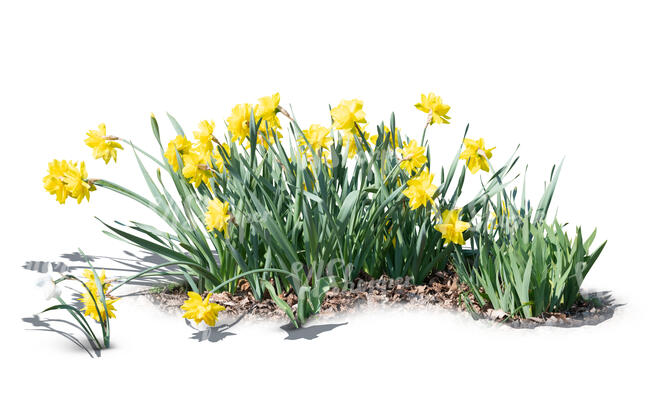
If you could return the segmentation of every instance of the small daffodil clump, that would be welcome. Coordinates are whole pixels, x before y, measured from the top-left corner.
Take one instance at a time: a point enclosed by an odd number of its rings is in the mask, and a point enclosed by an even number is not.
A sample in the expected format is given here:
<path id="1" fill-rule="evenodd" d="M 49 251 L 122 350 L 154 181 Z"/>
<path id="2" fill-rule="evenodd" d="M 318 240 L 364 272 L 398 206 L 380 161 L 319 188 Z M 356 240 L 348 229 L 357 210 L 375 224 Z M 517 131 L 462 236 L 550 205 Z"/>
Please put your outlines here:
<path id="1" fill-rule="evenodd" d="M 93 157 L 96 159 L 103 159 L 107 165 L 112 158 L 116 163 L 117 159 L 117 149 L 124 149 L 118 141 L 117 143 L 118 138 L 113 136 L 106 136 L 106 127 L 104 123 L 100 123 L 97 130 L 91 130 L 87 133 L 87 137 L 84 142 L 85 142 L 87 146 L 93 149 Z"/>
<path id="2" fill-rule="evenodd" d="M 110 344 L 110 332 L 109 319 L 116 317 L 115 303 L 120 299 L 107 293 L 111 284 L 106 278 L 104 269 L 101 274 L 97 274 L 86 256 L 86 260 L 91 269 L 84 269 L 83 274 L 85 281 L 70 273 L 59 273 L 60 277 L 55 280 L 50 273 L 38 279 L 37 285 L 42 291 L 45 300 L 55 299 L 59 303 L 44 309 L 42 313 L 56 310 L 67 311 L 79 325 L 79 329 L 86 335 L 94 349 L 108 348 Z M 58 284 L 66 281 L 72 281 L 80 283 L 82 287 L 79 293 L 80 297 L 72 298 L 82 304 L 81 308 L 74 304 L 69 304 L 62 298 L 63 293 Z M 103 345 L 99 340 L 91 325 L 84 317 L 89 317 L 96 321 L 101 327 L 103 339 Z M 80 249 L 79 254 L 85 256 Z"/>
<path id="3" fill-rule="evenodd" d="M 492 151 L 496 148 L 486 149 L 483 138 L 476 140 L 466 138 L 464 140 L 465 150 L 460 155 L 459 160 L 466 160 L 466 165 L 472 174 L 474 174 L 481 170 L 489 172 L 490 168 L 488 160 L 492 157 Z"/>
<path id="4" fill-rule="evenodd" d="M 215 325 L 218 320 L 218 313 L 226 309 L 224 307 L 215 303 L 210 302 L 210 299 L 213 293 L 208 293 L 206 297 L 202 298 L 198 293 L 192 292 L 188 292 L 188 298 L 180 308 L 184 311 L 183 318 L 194 320 L 197 325 L 202 322 L 211 327 L 215 326 Z"/>
<path id="5" fill-rule="evenodd" d="M 465 241 L 463 237 L 463 232 L 470 228 L 470 223 L 459 220 L 460 209 L 456 209 L 452 210 L 445 210 L 442 215 L 442 223 L 434 226 L 435 230 L 439 231 L 447 244 L 452 243 L 460 245 L 464 245 Z"/>

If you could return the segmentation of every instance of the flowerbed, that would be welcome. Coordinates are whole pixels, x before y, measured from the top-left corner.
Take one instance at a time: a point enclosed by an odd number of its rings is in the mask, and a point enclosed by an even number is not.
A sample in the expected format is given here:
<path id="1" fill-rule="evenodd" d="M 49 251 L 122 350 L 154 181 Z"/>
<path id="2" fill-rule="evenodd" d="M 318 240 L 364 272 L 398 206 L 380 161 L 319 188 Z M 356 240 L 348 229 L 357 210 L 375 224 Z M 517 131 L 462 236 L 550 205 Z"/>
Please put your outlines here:
<path id="1" fill-rule="evenodd" d="M 218 137 L 214 121 L 201 121 L 191 141 L 174 117 L 168 117 L 176 136 L 163 143 L 157 118 L 151 115 L 151 125 L 160 155 L 154 155 L 127 140 L 107 134 L 104 124 L 87 134 L 86 144 L 93 149 L 93 158 L 116 162 L 118 150 L 131 149 L 151 195 L 147 198 L 109 180 L 88 177 L 85 162 L 51 161 L 43 186 L 63 204 L 70 198 L 80 203 L 98 188 L 113 191 L 153 211 L 165 226 L 139 223 L 102 222 L 108 235 L 168 259 L 133 276 L 110 283 L 88 263 L 87 282 L 68 274 L 51 282 L 49 295 L 61 301 L 47 310 L 67 309 L 100 346 L 84 316 L 90 316 L 101 325 L 105 348 L 110 344 L 110 318 L 114 318 L 115 290 L 134 279 L 170 273 L 184 277 L 189 291 L 182 306 L 184 317 L 213 327 L 225 306 L 214 302 L 213 294 L 236 292 L 239 281 L 244 279 L 253 301 L 271 300 L 298 328 L 320 310 L 330 290 L 349 290 L 356 279 L 409 278 L 417 288 L 450 265 L 463 288 L 454 300 L 474 311 L 493 309 L 511 318 L 537 318 L 545 313 L 569 311 L 580 296 L 580 285 L 606 245 L 591 250 L 596 232 L 584 239 L 580 227 L 571 238 L 557 220 L 546 220 L 561 167 L 555 167 L 536 207 L 526 198 L 525 179 L 518 189 L 516 177 L 509 175 L 519 159 L 514 153 L 495 168 L 492 163 L 495 148 L 487 148 L 483 139 L 469 139 L 467 127 L 446 168 L 431 159 L 429 126 L 450 124 L 449 107 L 435 94 L 423 95 L 415 107 L 426 114 L 425 130 L 415 139 L 397 128 L 394 115 L 371 131 L 360 100 L 344 100 L 330 111 L 331 125 L 302 125 L 280 103 L 279 94 L 259 99 L 258 105 L 240 104 L 234 107 L 223 136 Z M 57 292 L 57 284 L 66 280 L 79 281 L 85 289 L 83 312 L 64 302 Z M 466 179 L 481 176 L 481 191 L 461 201 Z M 436 184 L 433 170 L 440 168 Z M 152 175 L 147 165 L 157 167 Z"/>
<path id="2" fill-rule="evenodd" d="M 384 275 L 378 279 L 366 280 L 358 279 L 350 289 L 342 290 L 331 290 L 326 293 L 319 312 L 319 318 L 336 318 L 341 315 L 380 308 L 392 308 L 400 310 L 418 310 L 440 309 L 469 312 L 474 319 L 483 319 L 516 328 L 533 328 L 538 326 L 577 327 L 585 325 L 596 325 L 612 317 L 617 306 L 608 293 L 584 293 L 567 311 L 542 313 L 539 317 L 526 318 L 518 316 L 512 316 L 501 310 L 495 310 L 488 305 L 480 306 L 470 293 L 467 301 L 460 298 L 468 292 L 468 286 L 459 282 L 457 275 L 450 266 L 448 270 L 436 272 L 420 285 L 411 284 L 409 278 L 393 280 Z M 219 304 L 226 309 L 221 313 L 234 324 L 244 317 L 264 320 L 286 318 L 286 314 L 269 298 L 255 301 L 247 282 L 242 282 L 235 293 L 225 291 L 211 295 L 210 301 Z M 147 291 L 146 296 L 160 309 L 172 314 L 178 314 L 187 297 L 186 288 L 180 285 L 167 284 L 163 287 L 157 287 Z M 298 297 L 292 292 L 285 292 L 279 297 L 295 309 Z"/>

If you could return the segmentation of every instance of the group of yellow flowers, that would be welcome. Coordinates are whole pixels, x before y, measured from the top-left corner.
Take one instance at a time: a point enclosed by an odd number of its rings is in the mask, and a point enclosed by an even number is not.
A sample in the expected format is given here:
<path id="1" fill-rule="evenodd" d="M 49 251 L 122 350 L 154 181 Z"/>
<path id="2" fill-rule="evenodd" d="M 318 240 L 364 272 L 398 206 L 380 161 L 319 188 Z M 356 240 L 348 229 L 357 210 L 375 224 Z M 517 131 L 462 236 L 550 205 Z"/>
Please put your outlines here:
<path id="1" fill-rule="evenodd" d="M 77 163 L 77 162 L 62 160 L 54 160 L 48 164 L 48 173 L 43 179 L 44 187 L 50 194 L 55 195 L 58 202 L 64 204 L 68 197 L 75 198 L 79 204 L 85 198 L 89 201 L 90 191 L 96 190 L 92 180 L 89 181 L 84 161 Z M 117 142 L 118 138 L 113 136 L 106 136 L 106 127 L 103 123 L 98 126 L 98 130 L 90 130 L 87 134 L 86 144 L 93 149 L 93 157 L 96 159 L 103 159 L 107 164 L 112 159 L 116 162 L 117 156 L 117 149 L 123 149 L 123 147 Z"/>
<path id="2" fill-rule="evenodd" d="M 193 132 L 196 141 L 192 142 L 183 135 L 178 135 L 168 143 L 165 157 L 175 172 L 179 169 L 179 158 L 183 163 L 182 174 L 197 188 L 203 184 L 211 189 L 210 180 L 216 170 L 224 172 L 224 153 L 229 156 L 230 146 L 226 143 L 220 143 L 214 136 L 215 122 L 204 120 L 199 123 L 198 130 Z M 227 119 L 227 126 L 234 140 L 240 143 L 246 142 L 250 136 L 250 122 L 251 112 L 261 119 L 257 143 L 266 147 L 282 137 L 278 113 L 288 114 L 280 105 L 280 94 L 259 98 L 257 105 L 246 103 L 236 105 Z M 88 179 L 85 163 L 62 160 L 54 160 L 48 164 L 48 173 L 43 180 L 45 189 L 62 205 L 70 196 L 80 203 L 85 198 L 89 200 L 90 191 L 96 190 L 92 179 Z M 419 169 L 427 162 L 424 148 L 411 139 L 395 150 L 401 156 L 400 167 L 412 175 L 407 182 L 408 188 L 404 191 L 412 211 L 432 203 L 437 187 L 433 182 L 434 176 L 427 168 Z M 342 141 L 351 159 L 357 154 L 356 138 L 362 137 L 372 144 L 376 143 L 377 135 L 370 136 L 365 130 L 367 123 L 362 101 L 354 99 L 342 101 L 331 110 L 332 128 L 341 131 Z M 300 148 L 311 164 L 312 154 L 310 147 L 330 164 L 332 160 L 326 158 L 333 140 L 329 128 L 313 123 L 298 140 Z M 102 159 L 108 164 L 111 159 L 117 160 L 117 149 L 123 149 L 116 136 L 106 136 L 106 125 L 100 124 L 97 130 L 90 130 L 84 143 L 92 149 L 94 159 Z M 480 170 L 489 171 L 489 162 L 494 148 L 486 149 L 482 138 L 478 140 L 464 139 L 465 149 L 460 156 L 473 174 Z M 448 124 L 450 119 L 448 115 L 450 109 L 439 96 L 431 93 L 421 95 L 421 101 L 414 106 L 428 115 L 427 124 Z M 218 230 L 226 234 L 229 215 L 229 204 L 214 198 L 209 204 L 205 216 L 205 223 L 208 230 Z M 461 228 L 469 227 L 463 222 L 454 222 L 458 214 L 453 212 L 443 213 L 443 224 L 435 226 L 441 230 L 455 230 L 454 234 L 443 233 L 448 242 L 463 243 Z M 393 136 L 385 126 L 385 131 L 393 147 L 397 147 L 397 141 L 401 139 L 399 129 Z"/>
<path id="3" fill-rule="evenodd" d="M 198 130 L 193 132 L 194 142 L 179 134 L 168 143 L 164 156 L 174 171 L 178 171 L 182 161 L 182 175 L 197 188 L 203 184 L 212 191 L 210 182 L 215 172 L 224 170 L 224 154 L 229 157 L 230 147 L 227 142 L 222 143 L 214 136 L 215 122 L 204 120 L 199 123 Z M 312 124 L 302 131 L 304 136 L 298 137 L 298 144 L 302 155 L 306 156 L 311 170 L 312 150 L 329 164 L 328 153 L 333 141 L 331 129 L 340 131 L 342 143 L 351 159 L 357 154 L 357 139 L 364 139 L 373 145 L 377 142 L 378 135 L 369 136 L 366 130 L 367 123 L 362 100 L 352 99 L 342 101 L 331 110 L 332 129 L 318 124 Z M 251 113 L 260 121 L 256 143 L 267 148 L 282 137 L 278 112 L 292 119 L 288 112 L 280 106 L 280 94 L 270 96 L 259 98 L 255 105 L 247 103 L 235 105 L 227 119 L 227 127 L 233 140 L 241 144 L 249 145 Z M 399 129 L 393 134 L 385 127 L 386 136 L 399 155 L 400 167 L 410 175 L 404 194 L 409 200 L 409 207 L 413 210 L 430 205 L 434 206 L 434 197 L 437 187 L 433 182 L 434 176 L 424 165 L 427 161 L 424 147 L 420 146 L 413 140 L 403 141 L 400 148 L 397 143 L 401 140 Z M 85 163 L 62 160 L 54 160 L 48 164 L 48 173 L 43 179 L 45 189 L 62 205 L 69 196 L 79 203 L 95 189 L 92 179 L 88 179 Z M 117 149 L 123 149 L 116 136 L 107 136 L 105 124 L 100 124 L 97 130 L 90 130 L 84 142 L 91 148 L 95 159 L 103 159 L 107 165 L 111 159 L 117 162 Z M 489 172 L 493 148 L 487 150 L 482 138 L 478 140 L 464 139 L 465 150 L 459 155 L 473 175 L 480 170 Z M 186 312 L 185 317 L 213 325 L 223 307 L 209 302 L 210 295 L 203 299 L 197 294 L 191 292 L 183 307 Z M 463 232 L 470 227 L 470 223 L 459 220 L 460 208 L 442 212 L 442 223 L 433 226 L 443 235 L 446 243 L 464 244 Z M 431 93 L 421 95 L 421 101 L 414 106 L 427 114 L 427 125 L 438 124 L 448 124 L 450 106 L 446 105 L 439 96 Z M 216 198 L 208 203 L 204 221 L 208 231 L 219 231 L 228 236 L 229 204 Z M 98 320 L 100 315 L 105 316 L 102 305 L 98 314 L 89 293 L 84 293 L 81 300 L 85 305 L 86 314 Z M 84 274 L 90 281 L 86 284 L 91 291 L 97 291 L 92 273 Z M 107 299 L 108 316 L 113 317 L 113 304 L 117 299 Z M 110 283 L 105 283 L 103 272 L 101 283 L 107 288 Z"/>
<path id="4" fill-rule="evenodd" d="M 182 173 L 197 189 L 202 183 L 211 189 L 209 181 L 212 176 L 212 169 L 211 164 L 214 164 L 221 173 L 223 171 L 224 161 L 219 148 L 228 154 L 230 147 L 226 144 L 220 144 L 213 134 L 215 126 L 214 121 L 209 121 L 205 120 L 199 123 L 199 130 L 193 132 L 196 142 L 192 143 L 184 135 L 177 135 L 168 145 L 164 155 L 167 160 L 174 170 L 178 172 L 179 164 L 178 158 L 182 159 L 183 166 Z"/>
<path id="5" fill-rule="evenodd" d="M 249 138 L 250 128 L 250 112 L 253 111 L 261 120 L 258 142 L 267 147 L 275 142 L 271 130 L 280 139 L 281 126 L 276 113 L 286 113 L 279 105 L 280 97 L 277 93 L 272 96 L 260 98 L 258 105 L 240 104 L 233 107 L 231 116 L 227 119 L 228 129 L 239 143 Z M 365 130 L 367 123 L 362 101 L 355 99 L 342 101 L 331 110 L 332 128 L 341 131 L 343 144 L 347 149 L 348 157 L 353 158 L 357 153 L 356 138 L 362 138 L 375 145 L 378 135 L 370 136 Z M 433 183 L 434 176 L 425 168 L 407 182 L 408 187 L 403 194 L 409 198 L 409 207 L 414 210 L 433 202 L 433 197 L 437 188 Z M 310 147 L 330 164 L 332 159 L 327 159 L 328 150 L 333 141 L 328 128 L 318 124 L 313 124 L 308 128 L 303 130 L 303 136 L 298 139 L 299 146 L 311 165 L 312 155 Z M 473 174 L 480 170 L 489 171 L 488 159 L 492 157 L 491 149 L 486 149 L 482 138 L 478 140 L 465 139 L 464 143 L 466 148 L 461 154 L 460 159 L 465 160 L 468 168 Z M 420 103 L 416 104 L 416 108 L 428 114 L 427 124 L 448 124 L 450 119 L 447 114 L 451 107 L 442 102 L 440 97 L 431 93 L 427 95 L 422 94 Z M 395 148 L 401 157 L 400 167 L 410 174 L 417 172 L 426 162 L 425 148 L 417 145 L 416 141 L 404 141 L 401 148 Z M 469 228 L 469 223 L 458 220 L 459 210 L 442 212 L 443 223 L 435 226 L 449 243 L 465 244 L 461 233 Z M 205 217 L 205 223 L 208 231 L 217 230 L 226 234 L 229 216 L 228 204 L 214 198 L 209 204 Z M 385 132 L 393 147 L 397 146 L 396 141 L 400 139 L 399 129 L 393 136 L 385 126 Z M 190 148 L 191 144 L 185 140 L 183 148 Z M 221 172 L 224 161 L 218 157 Z M 178 135 L 177 141 L 185 138 Z M 168 158 L 172 163 L 177 160 Z M 170 151 L 174 147 L 170 142 Z"/>
<path id="6" fill-rule="evenodd" d="M 89 201 L 90 192 L 96 189 L 90 180 L 89 182 L 85 164 L 82 160 L 78 167 L 77 162 L 62 160 L 53 160 L 48 165 L 48 174 L 43 178 L 44 188 L 51 194 L 55 195 L 58 202 L 64 204 L 69 196 L 73 198 L 80 204 L 84 197 Z"/>

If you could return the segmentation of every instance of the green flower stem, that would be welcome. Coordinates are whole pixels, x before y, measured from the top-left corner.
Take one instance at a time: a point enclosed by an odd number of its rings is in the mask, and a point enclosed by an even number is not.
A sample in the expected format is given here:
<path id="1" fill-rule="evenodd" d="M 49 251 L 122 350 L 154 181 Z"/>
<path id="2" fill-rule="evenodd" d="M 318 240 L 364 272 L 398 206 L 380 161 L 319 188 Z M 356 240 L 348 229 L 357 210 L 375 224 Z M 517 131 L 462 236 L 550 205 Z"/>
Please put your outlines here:
<path id="1" fill-rule="evenodd" d="M 159 166 L 169 172 L 168 168 L 164 164 L 147 152 L 132 143 L 133 142 L 128 140 L 122 139 L 119 140 L 130 145 L 135 149 L 146 156 L 153 161 Z"/>
<path id="2" fill-rule="evenodd" d="M 424 146 L 424 143 L 427 129 L 429 125 L 429 124 L 428 120 L 423 130 L 420 146 Z"/>

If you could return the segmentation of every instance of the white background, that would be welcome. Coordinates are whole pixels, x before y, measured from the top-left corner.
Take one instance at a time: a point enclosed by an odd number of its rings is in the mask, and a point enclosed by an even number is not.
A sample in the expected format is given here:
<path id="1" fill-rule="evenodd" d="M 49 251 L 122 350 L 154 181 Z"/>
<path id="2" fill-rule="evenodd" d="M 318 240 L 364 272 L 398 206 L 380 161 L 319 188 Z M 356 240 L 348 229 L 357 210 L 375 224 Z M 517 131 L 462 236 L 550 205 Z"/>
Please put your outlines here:
<path id="1" fill-rule="evenodd" d="M 546 1 L 535 5 L 519 1 L 505 2 L 349 2 L 332 0 L 320 2 L 105 2 L 2 2 L 0 9 L 0 121 L 2 136 L 2 332 L 3 387 L 59 394 L 78 385 L 102 384 L 99 394 L 124 392 L 124 388 L 211 393 L 263 391 L 272 394 L 349 394 L 351 390 L 403 393 L 407 390 L 532 394 L 581 392 L 595 394 L 635 390 L 646 374 L 648 261 L 646 252 L 649 88 L 648 27 L 644 2 Z M 22 319 L 44 307 L 32 285 L 34 274 L 21 269 L 26 260 L 57 261 L 80 246 L 93 255 L 119 255 L 127 247 L 104 236 L 93 215 L 108 220 L 144 220 L 152 218 L 134 204 L 105 191 L 94 192 L 89 203 L 60 205 L 43 190 L 41 180 L 51 159 L 86 160 L 90 176 L 115 180 L 142 192 L 144 187 L 129 151 L 120 152 L 117 165 L 94 160 L 83 143 L 85 132 L 104 121 L 109 132 L 155 150 L 148 113 L 157 113 L 166 140 L 174 136 L 163 114 L 169 110 L 189 132 L 202 119 L 214 119 L 220 127 L 234 104 L 255 99 L 280 91 L 283 106 L 293 108 L 301 124 L 329 123 L 327 105 L 351 98 L 363 99 L 370 124 L 379 123 L 395 111 L 399 128 L 418 137 L 426 116 L 413 107 L 422 92 L 433 91 L 451 106 L 452 125 L 430 128 L 434 159 L 446 166 L 468 122 L 471 136 L 496 147 L 493 163 L 503 162 L 520 143 L 521 162 L 529 165 L 529 194 L 539 193 L 552 165 L 567 156 L 555 199 L 560 220 L 600 231 L 597 241 L 610 241 L 583 286 L 588 290 L 611 291 L 623 305 L 613 319 L 595 327 L 525 331 L 503 330 L 444 313 L 387 313 L 350 317 L 346 324 L 311 340 L 288 340 L 276 324 L 242 324 L 232 336 L 215 343 L 190 341 L 191 331 L 177 318 L 157 313 L 143 303 L 122 301 L 113 336 L 115 346 L 96 361 L 57 334 L 29 331 Z"/>

